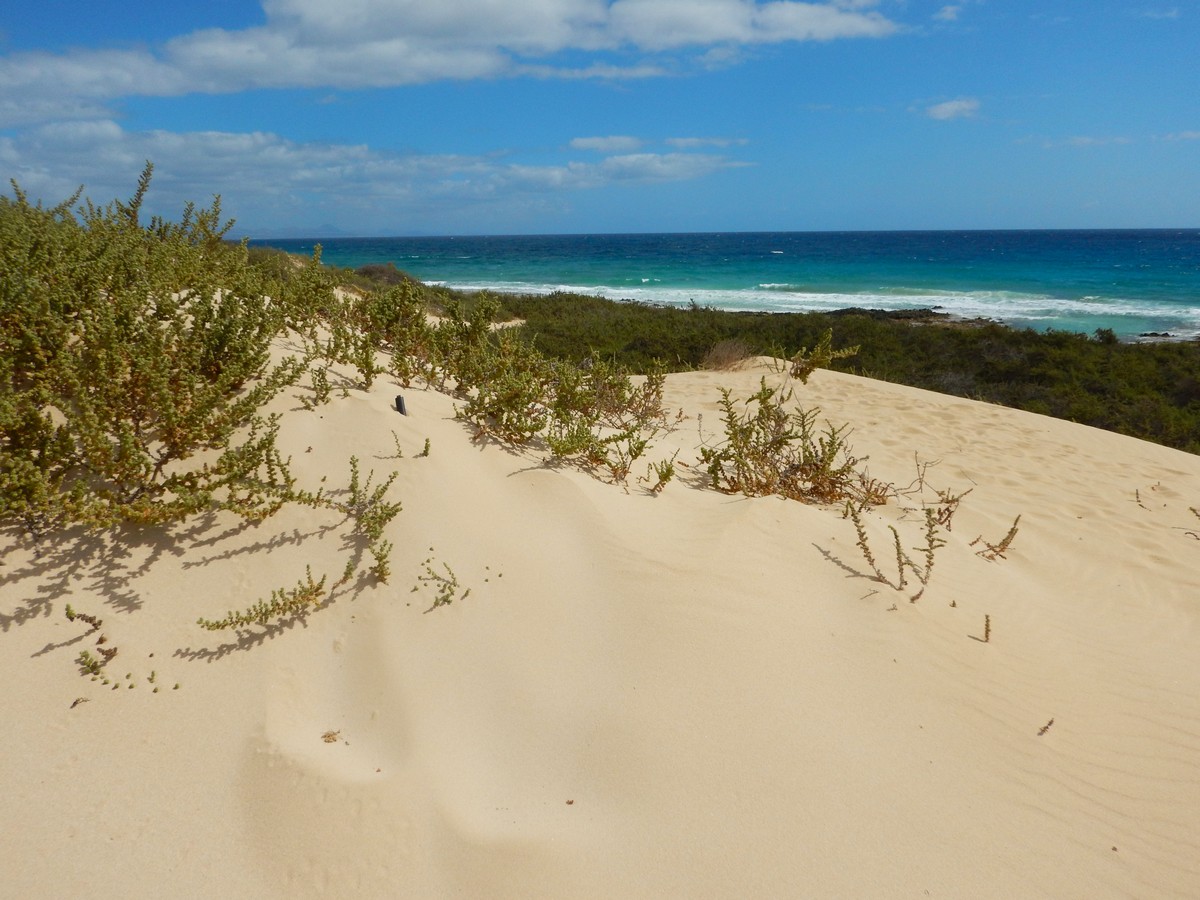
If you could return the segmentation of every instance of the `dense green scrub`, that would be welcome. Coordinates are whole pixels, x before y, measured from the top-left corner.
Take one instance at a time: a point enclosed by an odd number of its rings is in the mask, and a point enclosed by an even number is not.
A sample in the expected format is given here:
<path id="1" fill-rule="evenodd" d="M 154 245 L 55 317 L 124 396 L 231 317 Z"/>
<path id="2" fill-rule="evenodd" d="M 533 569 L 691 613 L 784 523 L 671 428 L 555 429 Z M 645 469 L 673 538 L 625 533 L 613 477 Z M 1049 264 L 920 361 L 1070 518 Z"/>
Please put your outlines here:
<path id="1" fill-rule="evenodd" d="M 833 328 L 835 348 L 859 345 L 858 354 L 831 364 L 831 368 L 884 380 L 1033 411 L 1153 441 L 1192 452 L 1200 452 L 1200 342 L 1120 344 L 1105 332 L 1092 337 L 1064 332 L 1043 333 L 986 323 L 963 325 L 906 321 L 854 310 L 839 314 L 746 313 L 700 308 L 664 308 L 559 293 L 548 297 L 504 296 L 500 301 L 506 313 L 524 319 L 534 345 L 546 354 L 571 360 L 592 356 L 609 358 L 636 370 L 658 362 L 673 370 L 700 367 L 708 351 L 720 341 L 739 340 L 752 352 L 789 358 L 798 348 L 815 345 L 824 331 Z"/>
<path id="2" fill-rule="evenodd" d="M 301 373 L 296 361 L 270 365 L 268 346 L 283 325 L 283 307 L 262 302 L 267 288 L 260 271 L 246 265 L 244 249 L 226 244 L 218 204 L 208 210 L 186 209 L 179 223 L 138 220 L 149 178 L 148 168 L 132 202 L 74 208 L 77 197 L 50 209 L 31 204 L 17 188 L 15 200 L 0 198 L 0 490 L 0 519 L 12 517 L 35 537 L 72 521 L 103 528 L 117 522 L 164 523 L 219 505 L 253 518 L 270 513 L 287 481 L 274 446 L 275 423 L 258 412 L 265 402 Z"/>

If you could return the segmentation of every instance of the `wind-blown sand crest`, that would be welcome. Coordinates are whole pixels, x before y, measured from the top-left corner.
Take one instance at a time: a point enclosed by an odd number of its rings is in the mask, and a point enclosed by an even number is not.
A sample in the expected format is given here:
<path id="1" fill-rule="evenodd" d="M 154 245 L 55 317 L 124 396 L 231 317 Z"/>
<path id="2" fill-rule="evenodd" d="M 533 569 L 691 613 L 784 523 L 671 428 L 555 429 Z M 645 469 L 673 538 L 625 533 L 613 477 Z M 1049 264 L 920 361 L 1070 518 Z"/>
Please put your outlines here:
<path id="1" fill-rule="evenodd" d="M 719 438 L 719 387 L 742 397 L 784 377 L 762 359 L 741 371 L 669 375 L 665 403 L 689 417 L 648 454 L 688 464 L 659 496 L 631 478 L 627 490 L 493 443 L 474 444 L 448 396 L 381 382 L 310 412 L 283 396 L 281 441 L 302 484 L 344 484 L 351 452 L 379 478 L 399 472 L 390 494 L 405 507 L 386 532 L 395 545 L 390 584 L 364 578 L 334 590 L 329 604 L 301 621 L 237 633 L 202 631 L 196 617 L 219 618 L 303 577 L 305 565 L 335 581 L 344 567 L 348 527 L 327 512 L 291 507 L 257 527 L 220 514 L 117 546 L 99 538 L 54 545 L 41 555 L 7 534 L 0 574 L 0 670 L 5 686 L 3 897 L 309 896 L 418 897 L 1187 897 L 1200 886 L 1200 517 L 1200 458 L 1140 441 L 1018 411 L 820 370 L 795 399 L 854 429 L 849 441 L 875 477 L 906 487 L 925 462 L 927 484 L 966 495 L 920 601 L 874 580 L 840 509 L 721 494 L 704 486 L 697 447 Z M 919 501 L 899 499 L 864 518 L 880 566 L 887 572 L 891 523 L 909 548 L 921 543 Z M 65 603 L 104 619 L 117 691 L 81 677 L 73 659 L 96 639 L 62 615 Z M 1004 559 L 984 560 L 972 538 L 998 542 L 1020 514 L 1020 530 Z M 429 610 L 438 585 L 418 580 L 428 570 L 458 579 L 454 602 Z M 408 416 L 391 405 L 404 392 Z"/>

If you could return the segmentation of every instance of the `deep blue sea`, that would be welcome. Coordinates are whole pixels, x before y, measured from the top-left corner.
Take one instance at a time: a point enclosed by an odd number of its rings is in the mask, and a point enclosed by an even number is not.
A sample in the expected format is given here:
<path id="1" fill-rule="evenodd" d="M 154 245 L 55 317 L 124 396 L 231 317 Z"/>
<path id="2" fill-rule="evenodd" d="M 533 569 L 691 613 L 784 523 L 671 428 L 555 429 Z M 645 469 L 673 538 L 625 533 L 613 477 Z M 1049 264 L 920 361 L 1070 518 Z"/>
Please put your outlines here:
<path id="1" fill-rule="evenodd" d="M 1014 326 L 1090 333 L 1108 327 L 1128 341 L 1150 331 L 1186 338 L 1200 337 L 1200 229 L 1166 230 L 862 232 L 824 233 L 805 232 L 376 238 L 320 240 L 326 263 L 352 267 L 389 261 L 423 281 L 459 288 L 543 293 L 569 291 L 661 304 L 709 306 L 735 310 L 800 311 L 861 307 L 891 309 L 933 307 L 960 317 L 984 317 Z M 294 252 L 311 254 L 315 240 L 254 241 Z"/>

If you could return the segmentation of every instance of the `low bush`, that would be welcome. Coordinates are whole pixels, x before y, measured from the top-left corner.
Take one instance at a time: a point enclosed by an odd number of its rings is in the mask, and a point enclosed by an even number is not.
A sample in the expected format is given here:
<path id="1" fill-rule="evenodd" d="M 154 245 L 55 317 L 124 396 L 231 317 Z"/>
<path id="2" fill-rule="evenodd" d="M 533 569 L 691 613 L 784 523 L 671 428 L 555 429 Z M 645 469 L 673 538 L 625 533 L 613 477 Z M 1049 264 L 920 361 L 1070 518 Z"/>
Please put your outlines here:
<path id="1" fill-rule="evenodd" d="M 700 363 L 700 368 L 715 371 L 726 371 L 736 369 L 752 356 L 749 345 L 743 340 L 736 338 L 719 340 L 704 356 Z"/>
<path id="2" fill-rule="evenodd" d="M 799 347 L 817 347 L 828 329 L 836 331 L 829 368 L 1050 415 L 1161 443 L 1194 453 L 1200 450 L 1200 342 L 1117 343 L 1066 332 L 1038 332 L 983 322 L 960 323 L 928 310 L 918 315 L 859 310 L 830 313 L 732 312 L 697 306 L 678 308 L 561 293 L 548 296 L 503 295 L 499 300 L 508 314 L 522 319 L 535 347 L 547 355 L 576 362 L 593 354 L 613 361 L 634 372 L 665 364 L 670 371 L 700 368 L 712 347 L 725 340 L 742 341 L 752 353 L 791 359 Z M 841 353 L 855 346 L 860 348 L 852 358 Z"/>
<path id="3" fill-rule="evenodd" d="M 270 515 L 290 486 L 290 476 L 275 447 L 276 423 L 259 412 L 268 399 L 299 378 L 305 366 L 293 358 L 271 366 L 267 347 L 283 325 L 279 306 L 266 302 L 262 272 L 246 264 L 246 250 L 222 241 L 231 223 L 221 221 L 219 202 L 210 209 L 186 208 L 180 223 L 140 222 L 140 208 L 151 177 L 147 166 L 133 200 L 100 208 L 88 202 L 73 211 L 77 196 L 49 209 L 31 203 L 15 183 L 15 199 L 0 197 L 0 501 L 0 519 L 14 519 L 34 538 L 74 522 L 101 529 L 121 522 L 150 524 L 177 521 L 205 509 L 225 508 L 252 519 Z"/>
<path id="4" fill-rule="evenodd" d="M 776 495 L 805 502 L 832 503 L 851 499 L 859 503 L 883 503 L 887 494 L 856 467 L 863 461 L 851 456 L 846 440 L 849 426 L 817 425 L 819 411 L 794 408 L 792 391 L 771 388 L 763 377 L 758 391 L 743 402 L 733 400 L 730 390 L 722 390 L 721 408 L 725 439 L 717 445 L 701 447 L 701 458 L 714 489 L 753 496 Z"/>

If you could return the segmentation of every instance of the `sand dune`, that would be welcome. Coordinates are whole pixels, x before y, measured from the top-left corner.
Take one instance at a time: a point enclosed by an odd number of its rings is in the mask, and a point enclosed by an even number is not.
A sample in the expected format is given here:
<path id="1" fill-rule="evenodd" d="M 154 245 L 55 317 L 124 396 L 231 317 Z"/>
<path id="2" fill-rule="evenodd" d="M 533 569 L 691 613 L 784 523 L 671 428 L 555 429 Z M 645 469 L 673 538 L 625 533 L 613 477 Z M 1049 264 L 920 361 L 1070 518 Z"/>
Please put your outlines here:
<path id="1" fill-rule="evenodd" d="M 927 490 L 967 491 L 920 602 L 873 579 L 841 511 L 770 498 L 745 499 L 705 489 L 696 459 L 701 437 L 717 438 L 719 387 L 745 397 L 775 369 L 764 360 L 742 371 L 670 375 L 666 400 L 688 418 L 649 453 L 691 464 L 657 497 L 631 479 L 628 490 L 493 444 L 475 445 L 444 394 L 406 390 L 407 417 L 390 406 L 398 388 L 383 382 L 310 412 L 284 396 L 281 439 L 303 484 L 344 483 L 350 452 L 380 476 L 398 472 L 391 494 L 405 505 L 387 532 L 395 547 L 390 584 L 362 580 L 333 590 L 329 605 L 300 622 L 236 633 L 202 631 L 196 617 L 218 618 L 302 577 L 305 565 L 335 581 L 344 564 L 347 526 L 326 512 L 290 508 L 257 527 L 218 515 L 117 546 L 96 538 L 53 546 L 40 555 L 7 534 L 0 574 L 0 665 L 6 695 L 1 896 L 687 897 L 1190 897 L 1200 891 L 1200 518 L 1200 457 L 1043 417 L 821 370 L 796 399 L 854 427 L 851 443 L 876 477 L 907 487 L 925 462 Z M 62 615 L 66 603 L 104 619 L 118 690 L 83 678 L 72 660 L 96 638 Z M 864 524 L 886 574 L 892 523 L 910 548 L 921 541 L 916 493 L 868 514 Z M 971 540 L 999 541 L 1019 514 L 1021 527 L 1005 559 L 984 560 Z M 428 568 L 460 583 L 453 602 L 430 610 L 438 585 L 418 580 Z"/>

